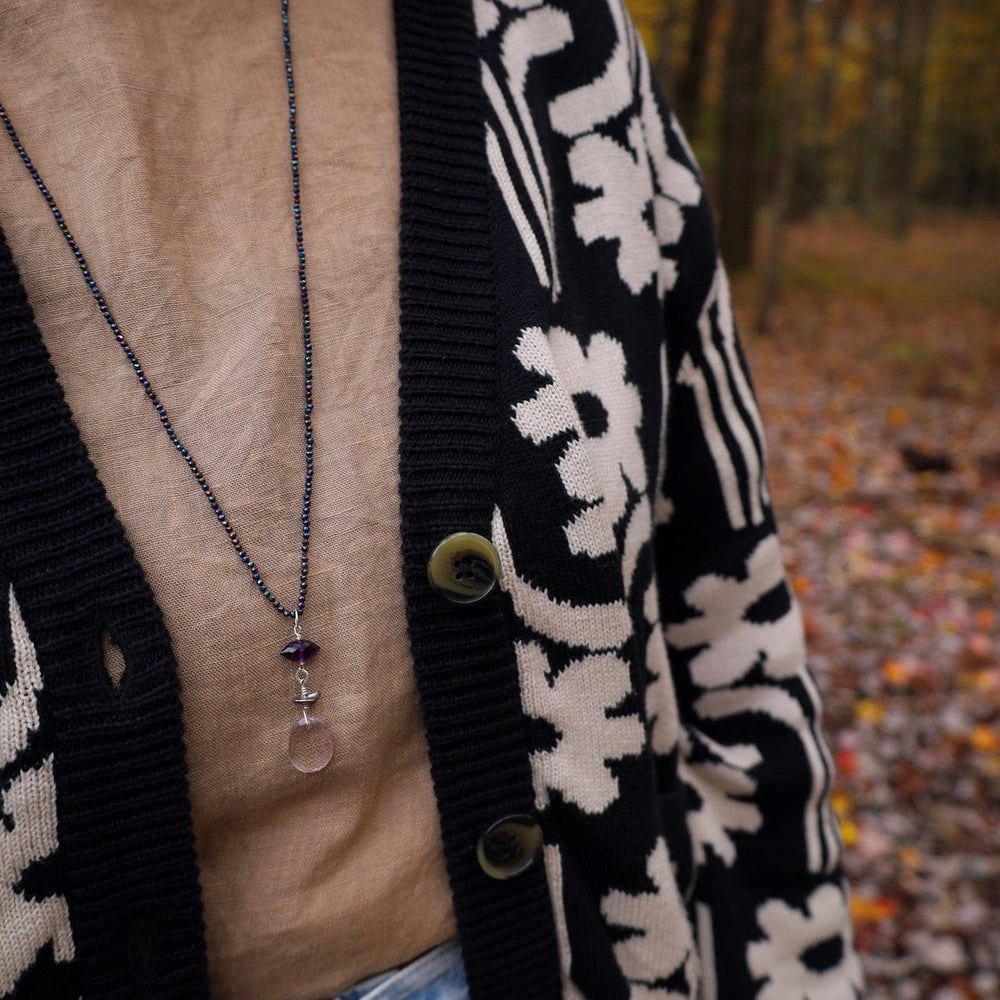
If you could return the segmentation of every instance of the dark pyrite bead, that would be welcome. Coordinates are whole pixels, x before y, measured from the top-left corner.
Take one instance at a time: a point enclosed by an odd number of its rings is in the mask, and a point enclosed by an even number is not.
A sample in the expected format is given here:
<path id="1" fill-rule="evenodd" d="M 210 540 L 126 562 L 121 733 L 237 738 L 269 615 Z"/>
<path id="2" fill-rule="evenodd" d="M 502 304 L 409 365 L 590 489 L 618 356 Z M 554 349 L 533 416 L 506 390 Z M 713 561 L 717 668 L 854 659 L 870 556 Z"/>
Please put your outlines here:
<path id="1" fill-rule="evenodd" d="M 291 661 L 298 663 L 302 663 L 314 656 L 319 651 L 320 647 L 316 644 L 306 639 L 297 639 L 288 643 L 281 651 L 280 655 Z"/>

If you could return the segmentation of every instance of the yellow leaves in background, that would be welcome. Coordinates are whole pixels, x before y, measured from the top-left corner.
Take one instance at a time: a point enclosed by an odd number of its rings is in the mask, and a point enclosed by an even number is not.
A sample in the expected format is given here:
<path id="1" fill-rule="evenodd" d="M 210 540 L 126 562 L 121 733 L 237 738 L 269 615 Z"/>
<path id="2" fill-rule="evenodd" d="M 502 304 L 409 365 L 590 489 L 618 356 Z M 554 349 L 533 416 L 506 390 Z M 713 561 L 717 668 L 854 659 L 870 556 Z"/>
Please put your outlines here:
<path id="1" fill-rule="evenodd" d="M 895 917 L 899 910 L 898 903 L 892 899 L 881 897 L 869 898 L 858 896 L 852 896 L 850 902 L 850 910 L 853 920 L 859 923 L 884 921 Z"/>
<path id="2" fill-rule="evenodd" d="M 874 725 L 882 722 L 885 716 L 885 710 L 883 706 L 869 699 L 862 699 L 855 706 L 855 718 L 860 722 Z"/>

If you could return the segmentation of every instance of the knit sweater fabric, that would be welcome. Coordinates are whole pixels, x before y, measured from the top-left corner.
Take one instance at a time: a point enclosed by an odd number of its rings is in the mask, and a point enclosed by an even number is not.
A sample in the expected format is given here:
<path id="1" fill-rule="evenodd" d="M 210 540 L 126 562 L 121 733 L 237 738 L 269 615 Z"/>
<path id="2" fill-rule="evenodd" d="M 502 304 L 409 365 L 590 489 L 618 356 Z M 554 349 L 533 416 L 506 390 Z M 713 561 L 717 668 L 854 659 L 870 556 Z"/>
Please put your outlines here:
<path id="1" fill-rule="evenodd" d="M 620 1 L 395 0 L 401 149 L 400 330 L 400 537 L 409 634 L 461 947 L 472 1000 L 642 1000 L 860 997 L 861 972 L 851 939 L 839 835 L 829 804 L 832 769 L 795 599 L 786 582 L 766 481 L 764 438 L 699 172 Z M 205 999 L 209 994 L 176 665 L 160 610 L 81 442 L 7 249 L 0 238 L 0 693 L 0 997 Z M 446 601 L 428 585 L 427 560 L 440 539 L 459 530 L 489 537 L 501 558 L 500 586 L 488 599 L 465 607 Z M 476 856 L 480 836 L 499 818 L 532 814 L 545 836 L 536 864 L 506 881 L 488 877 Z M 103 634 L 122 650 L 127 670 L 116 688 L 103 668 Z"/>

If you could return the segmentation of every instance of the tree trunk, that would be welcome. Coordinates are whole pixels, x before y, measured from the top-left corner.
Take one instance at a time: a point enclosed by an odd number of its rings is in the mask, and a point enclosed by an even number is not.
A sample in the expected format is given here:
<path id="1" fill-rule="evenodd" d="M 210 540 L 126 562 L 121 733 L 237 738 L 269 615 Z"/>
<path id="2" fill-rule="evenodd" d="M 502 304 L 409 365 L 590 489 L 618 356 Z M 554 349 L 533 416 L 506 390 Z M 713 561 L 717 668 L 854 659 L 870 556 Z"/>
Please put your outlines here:
<path id="1" fill-rule="evenodd" d="M 678 77 L 674 91 L 674 100 L 677 116 L 689 138 L 693 139 L 699 132 L 701 112 L 701 101 L 712 25 L 717 9 L 717 0 L 694 0 L 686 62 Z"/>
<path id="2" fill-rule="evenodd" d="M 809 217 L 817 207 L 826 204 L 829 198 L 829 175 L 832 146 L 829 133 L 838 76 L 838 68 L 852 0 L 835 0 L 827 25 L 826 50 L 820 75 L 816 105 L 816 118 L 811 140 L 802 150 L 792 200 L 792 214 L 801 218 Z"/>
<path id="3" fill-rule="evenodd" d="M 886 159 L 891 153 L 889 135 L 891 118 L 890 113 L 893 65 L 893 41 L 895 37 L 895 24 L 888 16 L 885 3 L 875 0 L 871 16 L 870 29 L 872 33 L 874 49 L 869 87 L 869 111 L 862 127 L 859 154 L 856 160 L 856 176 L 854 186 L 857 207 L 867 219 L 878 221 L 880 196 L 883 191 Z"/>
<path id="4" fill-rule="evenodd" d="M 907 235 L 912 217 L 914 160 L 916 155 L 916 140 L 920 122 L 927 55 L 934 4 L 932 0 L 898 0 L 897 29 L 899 33 L 899 55 L 898 76 L 900 87 L 899 125 L 894 158 L 892 202 L 892 229 L 895 236 L 901 239 Z"/>
<path id="5" fill-rule="evenodd" d="M 669 104 L 675 108 L 673 76 L 674 42 L 673 38 L 676 16 L 676 0 L 663 0 L 660 21 L 657 28 L 657 53 L 653 71 Z"/>
<path id="6" fill-rule="evenodd" d="M 808 36 L 806 18 L 808 0 L 791 0 L 796 29 L 794 45 L 793 67 L 784 104 L 785 114 L 782 130 L 780 155 L 772 204 L 772 223 L 767 258 L 763 274 L 762 291 L 756 325 L 757 332 L 765 333 L 769 328 L 772 309 L 778 295 L 783 237 L 790 206 L 799 146 L 799 130 L 803 114 Z"/>
<path id="7" fill-rule="evenodd" d="M 756 206 L 756 178 L 759 148 L 759 128 L 765 65 L 765 51 L 769 3 L 758 0 L 734 0 L 733 21 L 726 47 L 721 110 L 721 130 L 718 204 L 720 225 L 720 243 L 723 256 L 729 267 L 736 271 L 752 264 L 754 223 Z"/>
<path id="8" fill-rule="evenodd" d="M 785 233 L 785 224 L 792 198 L 792 186 L 795 176 L 795 167 L 799 149 L 799 133 L 805 96 L 806 51 L 809 39 L 806 29 L 806 12 L 808 0 L 792 0 L 792 11 L 795 17 L 795 50 L 792 59 L 792 74 L 788 84 L 788 94 L 784 102 L 785 116 L 781 138 L 781 153 L 771 209 L 771 241 L 768 247 L 759 310 L 757 314 L 757 333 L 766 333 L 770 328 L 772 310 L 777 299 L 781 270 L 781 249 Z"/>

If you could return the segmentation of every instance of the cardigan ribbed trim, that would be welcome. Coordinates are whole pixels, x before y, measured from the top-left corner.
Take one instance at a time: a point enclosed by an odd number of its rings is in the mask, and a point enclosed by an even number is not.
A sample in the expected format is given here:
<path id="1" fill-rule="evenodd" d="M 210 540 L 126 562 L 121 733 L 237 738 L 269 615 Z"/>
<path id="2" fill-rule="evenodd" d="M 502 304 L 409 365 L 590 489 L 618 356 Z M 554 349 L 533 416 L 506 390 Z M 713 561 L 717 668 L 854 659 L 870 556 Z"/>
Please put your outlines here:
<path id="1" fill-rule="evenodd" d="M 5 243 L 0 239 L 0 516 L 0 559 L 14 589 L 44 670 L 45 686 L 38 698 L 42 729 L 53 734 L 60 862 L 66 875 L 65 894 L 71 915 L 80 988 L 89 999 L 209 997 L 200 897 L 189 807 L 177 672 L 160 611 L 81 441 Z M 122 650 L 127 667 L 116 690 L 103 666 L 102 635 L 105 631 Z"/>
<path id="2" fill-rule="evenodd" d="M 402 178 L 400 306 L 400 484 L 403 574 L 412 651 L 470 995 L 477 1000 L 554 1000 L 561 995 L 555 930 L 544 872 L 540 864 L 514 879 L 500 882 L 485 876 L 474 855 L 478 838 L 494 821 L 513 813 L 531 813 L 533 804 L 528 738 L 504 593 L 472 606 L 451 605 L 428 589 L 426 566 L 431 550 L 446 534 L 466 530 L 489 536 L 497 480 L 495 432 L 499 422 L 496 293 L 490 229 L 490 194 L 477 40 L 470 4 L 462 0 L 397 0 L 395 7 L 398 56 Z"/>

